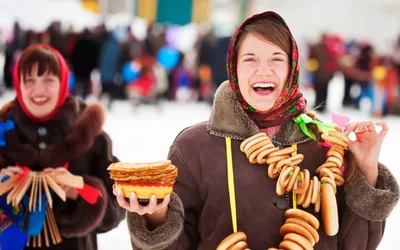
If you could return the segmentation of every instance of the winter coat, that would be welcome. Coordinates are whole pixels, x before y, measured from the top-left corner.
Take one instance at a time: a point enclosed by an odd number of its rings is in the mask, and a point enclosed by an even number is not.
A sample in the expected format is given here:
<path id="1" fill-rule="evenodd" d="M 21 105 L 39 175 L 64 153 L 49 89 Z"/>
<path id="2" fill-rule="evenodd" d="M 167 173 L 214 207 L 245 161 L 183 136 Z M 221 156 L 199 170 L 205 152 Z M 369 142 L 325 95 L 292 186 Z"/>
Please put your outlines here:
<path id="1" fill-rule="evenodd" d="M 62 237 L 62 243 L 45 249 L 60 250 L 97 250 L 97 234 L 106 232 L 116 228 L 124 218 L 125 214 L 123 209 L 119 207 L 112 192 L 113 181 L 110 179 L 107 167 L 118 159 L 112 154 L 112 145 L 109 137 L 102 129 L 104 118 L 104 112 L 101 106 L 97 104 L 86 105 L 71 96 L 62 107 L 57 115 L 49 121 L 44 123 L 38 123 L 30 120 L 25 114 L 16 100 L 4 106 L 0 113 L 1 121 L 12 120 L 15 125 L 14 129 L 4 132 L 5 145 L 0 147 L 0 168 L 18 165 L 28 167 L 32 170 L 39 171 L 49 167 L 56 168 L 68 163 L 68 169 L 72 174 L 83 176 L 84 183 L 100 190 L 102 195 L 93 206 L 80 197 L 76 200 L 67 199 L 64 203 L 57 195 L 53 196 L 53 209 L 58 228 Z M 24 249 L 39 249 L 27 247 Z"/>
<path id="2" fill-rule="evenodd" d="M 121 56 L 120 52 L 121 48 L 119 42 L 115 36 L 111 35 L 105 43 L 102 48 L 100 52 L 99 59 L 99 68 L 100 76 L 102 84 L 111 84 L 115 83 L 115 79 L 116 75 L 120 73 L 120 56 Z"/>
<path id="3" fill-rule="evenodd" d="M 268 165 L 251 164 L 240 150 L 240 145 L 243 140 L 259 132 L 258 128 L 241 107 L 228 82 L 224 82 L 217 91 L 213 108 L 209 121 L 198 124 L 183 130 L 172 144 L 168 157 L 179 170 L 168 212 L 167 222 L 151 231 L 147 230 L 145 217 L 128 212 L 127 217 L 133 249 L 162 249 L 175 250 L 198 249 L 205 250 L 214 249 L 224 238 L 233 233 L 228 189 L 227 162 L 225 137 L 231 138 L 237 213 L 238 230 L 246 233 L 248 246 L 253 250 L 263 250 L 273 247 L 278 247 L 282 239 L 280 229 L 285 222 L 285 211 L 293 206 L 290 192 L 280 197 L 276 192 L 276 179 L 269 178 L 267 172 Z M 321 224 L 318 231 L 321 240 L 313 247 L 317 250 L 372 250 L 377 248 L 383 236 L 386 220 L 399 199 L 399 187 L 394 177 L 386 167 L 379 163 L 379 174 L 376 187 L 370 186 L 358 169 L 354 184 L 346 183 L 339 188 L 336 196 L 339 214 L 339 233 L 334 236 L 327 236 L 324 230 L 320 213 L 315 213 L 313 205 L 305 210 L 316 216 Z M 326 161 L 326 148 L 303 134 L 297 124 L 291 121 L 282 125 L 279 132 L 271 139 L 276 146 L 287 147 L 295 143 L 298 147 L 298 153 L 304 155 L 304 161 L 299 165 L 301 169 L 307 168 L 312 176 L 316 175 L 315 169 Z"/>
<path id="4" fill-rule="evenodd" d="M 71 54 L 71 62 L 74 73 L 77 78 L 90 79 L 92 71 L 97 67 L 99 56 L 99 52 L 100 50 L 96 42 L 93 38 L 88 35 L 84 35 L 79 39 L 78 39 L 74 48 Z"/>

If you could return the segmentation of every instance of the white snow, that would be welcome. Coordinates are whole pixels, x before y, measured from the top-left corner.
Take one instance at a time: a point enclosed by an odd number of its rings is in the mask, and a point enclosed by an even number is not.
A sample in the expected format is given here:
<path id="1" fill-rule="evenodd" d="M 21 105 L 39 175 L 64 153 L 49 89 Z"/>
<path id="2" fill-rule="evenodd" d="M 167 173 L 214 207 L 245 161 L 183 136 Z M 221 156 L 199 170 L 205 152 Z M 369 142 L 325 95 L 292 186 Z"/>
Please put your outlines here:
<path id="1" fill-rule="evenodd" d="M 105 129 L 110 135 L 114 144 L 114 152 L 122 161 L 152 161 L 166 158 L 169 148 L 177 134 L 186 127 L 208 119 L 210 108 L 204 104 L 187 104 L 167 103 L 163 104 L 161 112 L 159 112 L 153 107 L 144 107 L 135 113 L 131 109 L 128 103 L 117 103 L 107 115 L 107 120 Z M 395 156 L 395 149 L 399 143 L 400 133 L 400 117 L 387 117 L 382 120 L 388 123 L 390 130 L 383 144 L 380 159 L 381 162 L 388 166 L 399 182 L 400 180 L 400 174 L 399 161 Z M 108 233 L 99 236 L 99 244 L 101 250 L 117 249 L 131 249 L 129 236 L 127 232 L 127 226 L 124 221 L 118 228 Z M 340 101 L 342 83 L 338 77 L 330 86 L 331 89 L 328 104 L 334 112 L 351 116 L 351 121 L 371 120 L 369 116 L 353 110 L 343 110 L 335 108 Z M 384 237 L 378 249 L 379 250 L 395 249 L 398 233 L 396 223 L 400 221 L 400 206 L 397 206 L 387 221 Z M 330 115 L 321 116 L 324 121 L 330 121 Z M 305 91 L 305 97 L 313 94 Z M 332 96 L 337 93 L 340 96 Z"/>
<path id="2" fill-rule="evenodd" d="M 160 109 L 150 106 L 146 106 L 140 107 L 135 113 L 128 102 L 116 102 L 111 111 L 108 111 L 106 120 L 105 129 L 109 134 L 113 142 L 114 154 L 122 161 L 148 161 L 161 160 L 166 158 L 170 146 L 179 132 L 186 127 L 202 121 L 207 120 L 210 112 L 210 108 L 207 104 L 184 103 L 164 103 L 160 105 Z M 388 123 L 390 130 L 383 144 L 380 159 L 381 162 L 388 166 L 395 176 L 400 182 L 400 173 L 399 162 L 395 155 L 400 135 L 400 121 L 399 117 L 387 117 L 382 120 Z M 127 250 L 131 249 L 130 241 L 126 223 L 124 220 L 116 229 L 104 234 L 99 235 L 99 250 L 105 250 L 116 249 Z M 340 103 L 342 82 L 339 76 L 330 85 L 330 92 L 328 105 L 334 112 L 351 116 L 351 121 L 371 120 L 369 116 L 353 110 L 343 110 L 338 107 Z M 396 223 L 400 221 L 400 206 L 397 206 L 387 221 L 385 232 L 383 239 L 378 250 L 395 249 L 398 235 Z M 13 98 L 14 94 L 8 93 L 0 99 L 0 105 L 4 104 L 4 102 Z M 308 91 L 304 91 L 306 97 L 312 102 L 312 92 Z M 330 115 L 325 115 L 321 117 L 324 121 L 330 121 Z M 332 96 L 335 94 L 339 96 Z"/>
<path id="3" fill-rule="evenodd" d="M 152 106 L 144 106 L 134 111 L 128 102 L 116 102 L 112 108 L 107 114 L 105 129 L 109 134 L 113 142 L 114 154 L 122 161 L 152 161 L 166 158 L 170 146 L 179 132 L 186 127 L 208 119 L 210 108 L 208 105 L 199 103 L 172 103 L 168 102 L 160 105 L 159 109 Z M 398 145 L 400 136 L 400 121 L 399 117 L 387 117 L 382 120 L 388 123 L 390 130 L 383 144 L 380 159 L 381 162 L 388 166 L 399 182 L 400 180 L 400 170 L 398 160 L 395 156 L 395 150 Z M 99 235 L 98 239 L 99 241 L 99 250 L 120 249 L 131 249 L 130 241 L 126 223 L 124 220 L 116 229 L 104 234 Z M 337 107 L 340 102 L 342 82 L 338 76 L 331 84 L 328 105 L 334 112 L 351 116 L 351 121 L 371 120 L 369 116 L 353 110 L 343 110 Z M 398 234 L 397 228 L 395 223 L 400 221 L 400 206 L 397 206 L 387 221 L 384 237 L 378 249 L 381 250 L 393 249 L 396 245 Z M 0 99 L 0 104 L 12 99 L 14 94 L 8 93 Z M 306 97 L 312 101 L 312 93 L 308 91 L 304 91 Z M 325 115 L 321 118 L 326 121 L 330 121 L 330 115 Z M 339 96 L 332 96 L 336 94 Z"/>

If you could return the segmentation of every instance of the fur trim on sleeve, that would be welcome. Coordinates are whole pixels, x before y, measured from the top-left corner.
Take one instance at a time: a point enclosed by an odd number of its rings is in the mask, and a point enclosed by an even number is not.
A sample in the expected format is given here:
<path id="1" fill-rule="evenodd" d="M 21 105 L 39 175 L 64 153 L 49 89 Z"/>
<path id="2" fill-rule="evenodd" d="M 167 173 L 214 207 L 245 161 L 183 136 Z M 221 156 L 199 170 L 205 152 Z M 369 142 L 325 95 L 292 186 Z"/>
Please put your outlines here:
<path id="1" fill-rule="evenodd" d="M 384 165 L 379 164 L 378 168 L 379 172 L 376 188 L 373 187 L 368 184 L 364 176 L 358 171 L 355 182 L 352 184 L 345 184 L 345 201 L 352 211 L 364 218 L 371 221 L 382 221 L 388 218 L 388 217 L 399 200 L 399 186 L 394 177 Z"/>
<path id="2" fill-rule="evenodd" d="M 6 103 L 0 108 L 0 121 L 5 121 L 9 118 L 10 112 L 15 105 L 15 101 L 10 101 Z"/>
<path id="3" fill-rule="evenodd" d="M 184 215 L 184 211 L 182 203 L 180 199 L 177 194 L 173 193 L 171 196 L 171 201 L 169 205 L 168 217 L 166 222 L 152 231 L 148 230 L 146 226 L 146 220 L 144 216 L 141 216 L 136 213 L 127 212 L 127 219 L 128 227 L 130 232 L 133 248 L 136 248 L 150 250 L 157 250 L 166 248 L 178 240 L 183 229 Z"/>
<path id="4" fill-rule="evenodd" d="M 61 201 L 55 209 L 55 216 L 58 223 L 60 232 L 62 236 L 67 238 L 76 237 L 83 237 L 94 231 L 101 223 L 106 214 L 107 202 L 107 193 L 104 185 L 101 180 L 96 177 L 90 176 L 84 176 L 85 183 L 98 189 L 102 192 L 103 196 L 99 198 L 96 204 L 92 205 L 79 197 L 77 201 L 69 200 L 65 203 Z"/>

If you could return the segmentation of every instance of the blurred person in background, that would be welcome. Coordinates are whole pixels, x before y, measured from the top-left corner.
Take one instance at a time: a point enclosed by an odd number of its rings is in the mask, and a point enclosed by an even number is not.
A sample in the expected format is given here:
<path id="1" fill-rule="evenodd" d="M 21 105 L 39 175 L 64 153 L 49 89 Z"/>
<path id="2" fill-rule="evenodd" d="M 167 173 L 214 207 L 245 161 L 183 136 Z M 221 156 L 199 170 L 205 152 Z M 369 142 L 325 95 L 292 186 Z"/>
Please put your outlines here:
<path id="1" fill-rule="evenodd" d="M 97 68 L 98 64 L 100 49 L 94 38 L 91 35 L 88 29 L 84 29 L 84 31 L 79 35 L 75 45 L 72 50 L 70 57 L 70 62 L 72 66 L 72 70 L 76 78 L 75 93 L 85 100 L 90 93 L 91 85 L 91 75 L 93 71 Z"/>
<path id="2" fill-rule="evenodd" d="M 225 57 L 227 53 L 229 45 L 230 39 L 232 37 L 225 36 L 216 38 L 215 45 L 213 52 L 213 62 L 211 66 L 212 78 L 213 76 L 214 89 L 218 88 L 222 82 L 226 80 L 226 62 Z"/>
<path id="3" fill-rule="evenodd" d="M 105 43 L 108 39 L 110 35 L 110 33 L 107 29 L 106 25 L 103 23 L 96 27 L 95 26 L 94 33 L 95 39 L 98 44 L 98 47 L 101 48 L 103 47 Z"/>
<path id="4" fill-rule="evenodd" d="M 65 36 L 65 47 L 66 55 L 65 59 L 68 61 L 72 60 L 71 59 L 71 55 L 74 49 L 78 38 L 78 34 L 75 31 L 72 25 L 68 28 L 68 29 Z"/>
<path id="5" fill-rule="evenodd" d="M 126 33 L 126 37 L 121 42 L 121 60 L 120 65 L 124 65 L 124 64 L 142 56 L 143 52 L 143 47 L 142 43 L 138 40 L 136 38 L 132 32 L 131 27 L 127 27 Z"/>
<path id="6" fill-rule="evenodd" d="M 194 88 L 194 78 L 192 74 L 188 68 L 185 64 L 185 55 L 183 52 L 179 52 L 179 59 L 178 63 L 174 68 L 169 74 L 169 91 L 168 95 L 170 100 L 179 101 L 186 101 L 193 100 L 194 93 L 195 89 Z"/>
<path id="7" fill-rule="evenodd" d="M 24 49 L 34 44 L 39 43 L 41 42 L 40 35 L 40 34 L 32 30 L 28 30 L 26 33 L 26 37 L 24 45 Z"/>
<path id="8" fill-rule="evenodd" d="M 347 44 L 345 53 L 340 59 L 340 63 L 339 61 L 341 71 L 342 71 L 344 78 L 344 94 L 342 102 L 343 107 L 350 107 L 354 105 L 355 103 L 353 98 L 351 95 L 351 90 L 354 84 L 354 71 L 356 57 L 358 56 L 358 51 L 357 44 L 354 42 L 356 41 L 352 41 Z"/>
<path id="9" fill-rule="evenodd" d="M 360 107 L 360 101 L 364 98 L 368 98 L 372 104 L 373 100 L 373 84 L 372 71 L 375 62 L 373 57 L 374 53 L 372 45 L 364 42 L 360 44 L 360 52 L 355 62 L 354 69 L 355 70 L 354 77 L 355 82 L 360 86 L 361 90 L 359 96 L 355 100 L 356 104 L 356 108 L 359 109 Z"/>
<path id="10" fill-rule="evenodd" d="M 213 100 L 214 89 L 213 88 L 212 75 L 211 70 L 209 66 L 205 64 L 203 64 L 199 67 L 198 71 L 199 91 L 199 101 L 204 101 L 210 104 L 212 104 Z"/>
<path id="11" fill-rule="evenodd" d="M 215 54 L 214 56 L 216 38 L 213 30 L 209 30 L 204 36 L 199 38 L 198 50 L 197 61 L 197 80 L 199 83 L 199 100 L 208 102 L 212 104 L 213 88 L 214 90 L 213 78 L 211 69 L 212 69 L 213 62 L 215 59 Z"/>
<path id="12" fill-rule="evenodd" d="M 397 69 L 391 57 L 389 56 L 382 56 L 378 58 L 376 66 L 373 68 L 372 73 L 374 83 L 374 104 L 373 117 L 379 118 L 386 114 L 391 110 L 393 110 L 393 107 L 398 96 L 398 74 Z"/>
<path id="13" fill-rule="evenodd" d="M 140 74 L 139 78 L 127 84 L 126 89 L 128 93 L 127 94 L 129 98 L 135 107 L 143 102 L 156 102 L 157 98 L 156 79 L 153 71 L 153 67 L 150 63 L 149 65 L 142 65 L 141 67 Z"/>
<path id="14" fill-rule="evenodd" d="M 62 30 L 60 21 L 55 21 L 51 23 L 47 30 L 48 34 L 49 34 L 50 44 L 51 46 L 61 53 L 64 57 L 66 56 L 65 35 Z"/>
<path id="15" fill-rule="evenodd" d="M 393 60 L 397 70 L 399 78 L 400 80 L 400 35 L 399 35 L 395 43 L 393 54 Z"/>
<path id="16" fill-rule="evenodd" d="M 315 59 L 318 64 L 318 66 L 314 72 L 314 76 L 315 102 L 315 109 L 320 112 L 325 112 L 326 110 L 328 91 L 328 85 L 333 78 L 335 73 L 337 69 L 337 59 L 334 54 L 330 51 L 329 44 L 331 38 L 326 34 L 321 35 L 321 40 L 310 49 L 310 58 Z"/>
<path id="17" fill-rule="evenodd" d="M 118 94 L 118 88 L 117 84 L 122 84 L 120 76 L 121 49 L 121 45 L 115 33 L 110 34 L 104 45 L 101 49 L 99 57 L 99 69 L 101 85 L 102 90 L 100 95 L 100 99 L 106 98 L 107 105 L 110 110 L 112 106 L 113 101 L 117 98 Z"/>
<path id="18" fill-rule="evenodd" d="M 147 29 L 146 33 L 146 37 L 144 41 L 144 48 L 143 46 L 144 52 L 144 56 L 146 56 L 155 57 L 157 52 L 156 47 L 156 43 L 155 38 L 156 40 L 155 29 L 155 24 L 153 23 L 149 23 Z"/>
<path id="19" fill-rule="evenodd" d="M 25 33 L 21 28 L 18 22 L 15 22 L 14 24 L 12 36 L 10 40 L 6 42 L 5 57 L 5 62 L 3 70 L 3 79 L 6 87 L 11 88 L 12 88 L 12 84 L 13 80 L 12 71 L 13 65 L 15 61 L 15 57 L 24 47 L 25 42 L 26 38 Z"/>

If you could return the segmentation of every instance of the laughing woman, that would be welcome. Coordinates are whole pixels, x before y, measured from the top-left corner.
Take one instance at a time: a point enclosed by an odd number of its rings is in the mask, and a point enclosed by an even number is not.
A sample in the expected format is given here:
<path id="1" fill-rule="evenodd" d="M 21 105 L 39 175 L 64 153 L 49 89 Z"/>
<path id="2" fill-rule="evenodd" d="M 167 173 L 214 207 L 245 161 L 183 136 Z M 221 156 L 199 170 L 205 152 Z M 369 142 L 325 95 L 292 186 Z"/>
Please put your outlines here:
<path id="1" fill-rule="evenodd" d="M 351 124 L 340 131 L 332 124 L 322 123 L 306 111 L 306 103 L 299 89 L 299 70 L 297 45 L 284 20 L 274 12 L 265 12 L 247 19 L 239 28 L 231 40 L 227 61 L 229 81 L 223 83 L 216 92 L 215 101 L 209 121 L 195 125 L 182 131 L 171 146 L 169 158 L 180 170 L 172 195 L 157 205 L 155 199 L 146 207 L 139 206 L 134 193 L 128 204 L 116 189 L 120 205 L 128 210 L 128 222 L 133 249 L 217 249 L 242 249 L 263 250 L 275 247 L 282 249 L 355 250 L 376 249 L 382 239 L 386 220 L 399 199 L 399 186 L 387 168 L 378 162 L 381 145 L 388 130 L 386 123 L 376 123 L 384 129 L 378 134 L 372 121 Z M 353 131 L 358 139 L 352 142 L 347 137 Z M 245 232 L 229 236 L 235 231 Z M 341 172 L 345 164 L 345 174 Z"/>
<path id="2" fill-rule="evenodd" d="M 16 99 L 3 106 L 0 113 L 1 136 L 0 155 L 1 180 L 5 183 L 15 175 L 29 173 L 22 183 L 30 176 L 45 173 L 51 176 L 61 173 L 82 176 L 86 186 L 81 189 L 60 185 L 57 194 L 64 193 L 64 201 L 53 193 L 52 198 L 52 209 L 50 209 L 50 197 L 44 195 L 46 189 L 39 188 L 40 198 L 36 199 L 23 198 L 20 204 L 19 216 L 15 216 L 13 207 L 6 204 L 6 200 L 12 191 L 8 193 L 2 192 L 0 206 L 1 221 L 0 249 L 20 249 L 30 235 L 29 244 L 24 249 L 77 250 L 97 250 L 97 234 L 114 229 L 124 218 L 124 210 L 119 207 L 112 192 L 112 183 L 106 168 L 118 159 L 112 155 L 111 142 L 108 136 L 102 129 L 104 114 L 100 105 L 95 104 L 87 105 L 75 98 L 68 96 L 68 77 L 69 71 L 65 61 L 58 51 L 47 45 L 33 45 L 22 52 L 15 69 L 14 85 L 16 92 Z M 36 209 L 28 209 L 27 199 Z M 54 185 L 50 185 L 50 177 L 47 181 L 53 190 L 57 190 Z M 45 216 L 37 211 L 47 211 Z M 56 232 L 57 227 L 59 233 L 50 234 L 50 232 Z M 45 210 L 47 199 L 49 206 Z M 54 214 L 54 219 L 48 219 Z M 31 194 L 29 190 L 26 195 Z"/>

